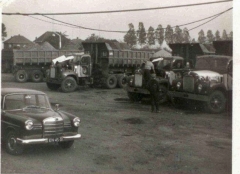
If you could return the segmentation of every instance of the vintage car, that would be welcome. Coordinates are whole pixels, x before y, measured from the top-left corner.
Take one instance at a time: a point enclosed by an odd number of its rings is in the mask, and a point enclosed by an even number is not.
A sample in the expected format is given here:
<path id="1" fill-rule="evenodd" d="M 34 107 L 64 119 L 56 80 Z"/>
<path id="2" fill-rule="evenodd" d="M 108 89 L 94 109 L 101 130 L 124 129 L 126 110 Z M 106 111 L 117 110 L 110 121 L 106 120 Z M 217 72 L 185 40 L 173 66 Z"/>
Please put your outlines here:
<path id="1" fill-rule="evenodd" d="M 57 103 L 55 109 L 52 109 L 46 94 L 40 91 L 27 89 L 11 88 L 2 88 L 1 93 L 1 132 L 3 144 L 5 148 L 8 153 L 14 155 L 18 155 L 22 153 L 25 146 L 31 144 L 57 143 L 63 148 L 70 148 L 73 144 L 75 140 L 80 138 L 82 136 L 78 132 L 78 128 L 80 123 L 80 119 L 78 117 L 64 111 L 60 111 Z"/>

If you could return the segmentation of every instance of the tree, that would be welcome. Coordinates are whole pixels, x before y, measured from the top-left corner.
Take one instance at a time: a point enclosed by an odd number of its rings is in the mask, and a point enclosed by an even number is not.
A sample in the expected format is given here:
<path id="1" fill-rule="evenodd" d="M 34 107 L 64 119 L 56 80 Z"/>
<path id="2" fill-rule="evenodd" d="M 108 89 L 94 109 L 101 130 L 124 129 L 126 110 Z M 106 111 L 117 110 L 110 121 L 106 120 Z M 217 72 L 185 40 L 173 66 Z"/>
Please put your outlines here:
<path id="1" fill-rule="evenodd" d="M 7 38 L 7 35 L 6 28 L 4 23 L 2 23 L 2 41 L 6 40 L 5 39 L 6 36 Z"/>
<path id="2" fill-rule="evenodd" d="M 132 23 L 131 23 L 127 26 L 129 26 L 129 29 L 127 33 L 124 37 L 124 42 L 125 42 L 131 47 L 136 44 L 137 40 L 136 33 L 134 27 Z"/>
<path id="3" fill-rule="evenodd" d="M 167 43 L 168 44 L 173 43 L 173 30 L 171 26 L 169 25 L 168 24 L 165 32 L 165 40 Z"/>
<path id="4" fill-rule="evenodd" d="M 142 45 L 146 43 L 146 32 L 144 26 L 145 25 L 141 22 L 139 22 L 139 30 L 137 31 L 138 41 L 139 44 Z"/>
<path id="5" fill-rule="evenodd" d="M 222 40 L 228 40 L 228 37 L 225 29 L 224 31 L 223 29 Z"/>
<path id="6" fill-rule="evenodd" d="M 185 43 L 190 43 L 190 36 L 187 28 L 185 28 L 183 29 L 182 38 L 182 42 Z"/>
<path id="7" fill-rule="evenodd" d="M 103 38 L 98 36 L 93 33 L 93 35 L 92 33 L 90 37 L 89 35 L 89 37 L 84 40 L 86 41 L 103 41 L 107 40 Z"/>
<path id="8" fill-rule="evenodd" d="M 217 41 L 220 41 L 221 39 L 220 34 L 221 33 L 217 30 L 215 34 L 215 39 L 213 40 Z"/>
<path id="9" fill-rule="evenodd" d="M 198 34 L 199 38 L 198 36 L 198 42 L 201 43 L 205 43 L 206 38 L 203 30 L 201 30 Z"/>
<path id="10" fill-rule="evenodd" d="M 147 39 L 149 45 L 154 45 L 155 43 L 155 37 L 154 32 L 154 28 L 150 26 L 148 30 Z"/>
<path id="11" fill-rule="evenodd" d="M 183 39 L 182 35 L 182 31 L 179 26 L 176 26 L 175 31 L 173 35 L 173 42 L 176 43 L 182 43 Z"/>
<path id="12" fill-rule="evenodd" d="M 164 40 L 164 28 L 163 30 L 162 25 L 159 24 L 156 30 L 155 35 L 155 36 L 158 41 L 161 46 Z"/>
<path id="13" fill-rule="evenodd" d="M 213 35 L 211 30 L 208 30 L 207 33 L 208 42 L 211 43 L 214 41 L 214 35 Z"/>

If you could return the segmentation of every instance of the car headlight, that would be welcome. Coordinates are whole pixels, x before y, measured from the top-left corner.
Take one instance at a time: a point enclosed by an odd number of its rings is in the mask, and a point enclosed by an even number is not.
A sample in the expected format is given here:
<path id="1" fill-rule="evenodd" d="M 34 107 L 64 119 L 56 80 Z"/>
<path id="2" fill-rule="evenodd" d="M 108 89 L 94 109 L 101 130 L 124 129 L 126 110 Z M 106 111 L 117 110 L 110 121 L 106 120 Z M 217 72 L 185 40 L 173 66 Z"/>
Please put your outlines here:
<path id="1" fill-rule="evenodd" d="M 181 86 L 181 82 L 177 82 L 177 88 L 179 89 Z"/>
<path id="2" fill-rule="evenodd" d="M 203 84 L 199 84 L 198 87 L 198 91 L 201 92 L 203 86 L 201 85 Z"/>
<path id="3" fill-rule="evenodd" d="M 81 120 L 77 117 L 73 119 L 73 123 L 75 127 L 79 127 L 80 121 Z"/>
<path id="4" fill-rule="evenodd" d="M 33 121 L 32 120 L 29 120 L 25 121 L 25 127 L 27 130 L 31 130 L 33 127 Z"/>

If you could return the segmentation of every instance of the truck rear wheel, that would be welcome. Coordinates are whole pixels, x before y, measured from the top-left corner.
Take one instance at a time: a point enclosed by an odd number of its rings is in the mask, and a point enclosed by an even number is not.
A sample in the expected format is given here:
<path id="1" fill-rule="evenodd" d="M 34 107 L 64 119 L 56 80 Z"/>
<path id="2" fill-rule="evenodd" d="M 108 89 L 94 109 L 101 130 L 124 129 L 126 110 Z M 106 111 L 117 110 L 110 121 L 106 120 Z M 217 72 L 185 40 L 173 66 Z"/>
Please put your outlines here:
<path id="1" fill-rule="evenodd" d="M 76 91 L 75 90 L 77 86 L 76 80 L 72 77 L 66 77 L 62 82 L 61 87 L 62 91 L 67 93 L 70 92 Z"/>
<path id="2" fill-rule="evenodd" d="M 43 73 L 39 70 L 34 70 L 31 75 L 31 78 L 33 82 L 41 82 L 43 79 Z"/>
<path id="3" fill-rule="evenodd" d="M 136 101 L 141 101 L 143 97 L 143 95 L 142 94 L 131 92 L 129 92 L 127 93 L 130 100 L 131 101 L 135 102 Z"/>
<path id="4" fill-rule="evenodd" d="M 106 79 L 106 80 L 105 84 L 108 89 L 112 89 L 116 87 L 117 83 L 117 79 L 115 75 L 109 75 Z"/>
<path id="5" fill-rule="evenodd" d="M 222 92 L 217 90 L 217 91 L 212 92 L 209 97 L 209 99 L 206 104 L 206 108 L 208 112 L 213 113 L 215 114 L 220 113 L 224 111 L 226 106 L 226 99 L 223 93 Z"/>
<path id="6" fill-rule="evenodd" d="M 117 78 L 118 84 L 118 86 L 121 88 L 125 87 L 127 84 L 127 77 L 123 75 L 119 75 L 118 80 Z"/>
<path id="7" fill-rule="evenodd" d="M 28 75 L 26 71 L 24 70 L 18 70 L 16 74 L 15 73 L 15 77 L 16 81 L 22 83 L 27 81 L 28 79 Z"/>
<path id="8" fill-rule="evenodd" d="M 168 98 L 167 91 L 168 93 L 167 87 L 163 85 L 159 85 L 159 103 L 162 104 L 166 102 L 167 102 Z"/>
<path id="9" fill-rule="evenodd" d="M 59 89 L 61 85 L 57 84 L 49 83 L 48 82 L 46 83 L 48 88 L 51 90 L 55 90 Z"/>

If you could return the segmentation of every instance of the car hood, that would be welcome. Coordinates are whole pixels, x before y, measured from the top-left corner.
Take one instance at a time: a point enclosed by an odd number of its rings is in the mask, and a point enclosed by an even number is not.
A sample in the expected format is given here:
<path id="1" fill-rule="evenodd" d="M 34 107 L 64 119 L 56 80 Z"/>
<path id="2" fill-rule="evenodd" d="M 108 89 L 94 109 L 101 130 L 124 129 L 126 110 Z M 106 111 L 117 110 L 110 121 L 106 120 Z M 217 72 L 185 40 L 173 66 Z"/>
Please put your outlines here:
<path id="1" fill-rule="evenodd" d="M 64 119 L 62 120 L 67 119 L 67 116 L 64 114 L 53 111 L 55 110 L 41 109 L 25 109 L 21 110 L 17 110 L 9 111 L 5 111 L 6 116 L 7 115 L 10 115 L 15 117 L 19 117 L 29 119 L 31 119 L 29 118 L 34 119 L 40 121 L 40 122 L 46 118 L 51 117 L 61 117 Z"/>

